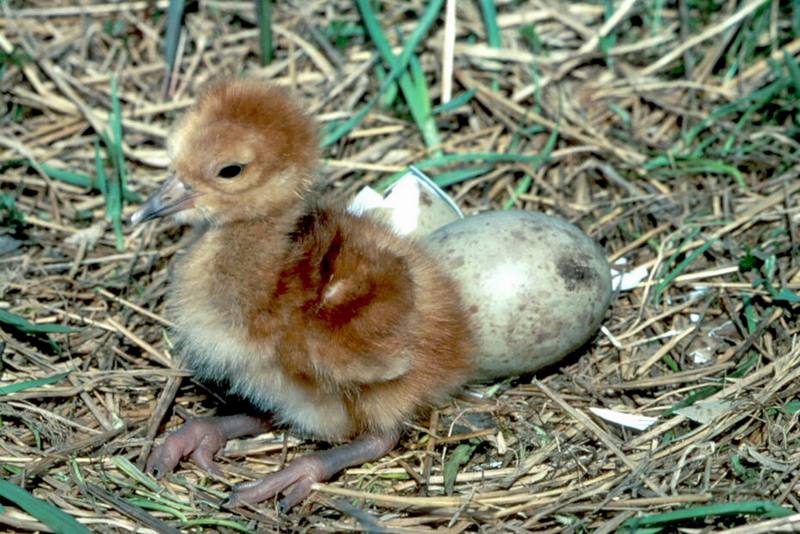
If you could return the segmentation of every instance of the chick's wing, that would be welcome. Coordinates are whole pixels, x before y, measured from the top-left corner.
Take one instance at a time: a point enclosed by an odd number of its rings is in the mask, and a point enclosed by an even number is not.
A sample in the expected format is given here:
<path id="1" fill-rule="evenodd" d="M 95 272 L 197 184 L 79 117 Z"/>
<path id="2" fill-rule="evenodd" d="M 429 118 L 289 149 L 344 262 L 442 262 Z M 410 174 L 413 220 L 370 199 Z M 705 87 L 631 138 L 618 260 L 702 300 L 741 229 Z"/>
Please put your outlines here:
<path id="1" fill-rule="evenodd" d="M 310 278 L 316 281 L 313 296 L 305 307 L 304 314 L 308 321 L 310 363 L 317 375 L 336 384 L 364 384 L 397 379 L 409 370 L 412 360 L 408 344 L 414 318 L 414 282 L 408 259 L 399 252 L 391 250 L 391 238 L 386 239 L 385 227 L 342 215 L 339 219 L 327 219 L 327 224 L 316 228 L 312 240 L 315 250 L 306 256 L 314 273 Z"/>

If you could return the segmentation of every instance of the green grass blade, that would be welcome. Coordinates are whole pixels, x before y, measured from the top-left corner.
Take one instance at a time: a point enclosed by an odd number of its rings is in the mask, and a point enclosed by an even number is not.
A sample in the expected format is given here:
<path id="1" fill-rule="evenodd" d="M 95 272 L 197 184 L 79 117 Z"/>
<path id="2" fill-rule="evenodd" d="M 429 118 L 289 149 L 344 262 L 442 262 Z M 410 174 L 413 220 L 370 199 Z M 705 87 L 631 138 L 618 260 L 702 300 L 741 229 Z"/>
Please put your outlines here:
<path id="1" fill-rule="evenodd" d="M 357 125 L 363 120 L 379 100 L 380 93 L 372 99 L 364 106 L 347 120 L 338 125 L 325 135 L 321 143 L 321 147 L 324 148 L 334 143 L 346 135 Z"/>
<path id="2" fill-rule="evenodd" d="M 0 494 L 5 499 L 9 500 L 29 514 L 52 529 L 55 533 L 74 534 L 91 534 L 88 529 L 74 518 L 51 504 L 34 496 L 20 487 L 5 480 L 0 479 Z"/>
<path id="3" fill-rule="evenodd" d="M 99 155 L 99 147 L 96 147 L 95 159 L 98 181 L 100 184 L 105 184 L 106 212 L 114 230 L 116 238 L 116 246 L 118 250 L 124 250 L 124 235 L 122 234 L 121 215 L 122 206 L 120 184 L 118 176 L 106 174 L 102 159 Z"/>
<path id="4" fill-rule="evenodd" d="M 538 156 L 540 159 L 537 164 L 538 169 L 549 160 L 550 156 L 556 145 L 559 135 L 558 126 L 551 131 L 551 132 L 542 150 Z M 515 189 L 511 197 L 504 203 L 503 208 L 505 210 L 511 209 L 515 204 L 520 195 L 528 191 L 532 182 L 532 177 L 526 174 Z"/>
<path id="5" fill-rule="evenodd" d="M 434 115 L 447 112 L 467 103 L 471 100 L 476 93 L 476 89 L 473 88 L 466 91 L 451 99 L 449 102 L 438 105 L 432 109 Z"/>
<path id="6" fill-rule="evenodd" d="M 432 180 L 441 187 L 446 187 L 484 174 L 492 170 L 492 165 L 481 165 L 483 166 L 460 167 L 456 169 L 438 174 Z M 391 175 L 378 182 L 373 186 L 376 191 L 380 192 L 384 192 L 398 181 L 404 175 L 409 171 L 403 171 Z"/>
<path id="7" fill-rule="evenodd" d="M 660 175 L 674 177 L 681 177 L 687 174 L 692 173 L 698 174 L 702 173 L 717 174 L 724 174 L 732 176 L 739 186 L 739 187 L 746 191 L 749 189 L 740 170 L 733 166 L 716 160 L 699 158 L 673 161 L 673 168 L 665 169 L 656 169 L 660 163 L 664 163 L 663 159 L 659 158 L 657 164 L 655 160 L 651 160 L 650 164 L 653 170 Z M 716 141 L 715 137 L 712 141 Z"/>
<path id="8" fill-rule="evenodd" d="M 702 172 L 714 174 L 727 174 L 733 177 L 739 186 L 745 191 L 749 190 L 742 174 L 736 167 L 713 160 L 698 160 L 691 166 L 687 167 L 687 171 L 691 172 L 702 173 Z"/>
<path id="9" fill-rule="evenodd" d="M 787 288 L 782 288 L 773 295 L 773 300 L 778 302 L 795 303 L 800 303 L 800 295 L 794 292 Z"/>
<path id="10" fill-rule="evenodd" d="M 430 116 L 431 108 L 430 101 L 427 97 L 428 89 L 424 71 L 416 55 L 412 54 L 409 59 L 409 70 L 411 75 L 415 104 L 421 112 L 423 116 Z"/>
<path id="11" fill-rule="evenodd" d="M 268 65 L 273 59 L 272 26 L 272 4 L 271 0 L 255 0 L 255 9 L 259 32 L 259 41 L 261 53 L 260 61 L 262 66 Z"/>
<path id="12" fill-rule="evenodd" d="M 179 511 L 167 505 L 161 504 L 142 497 L 128 498 L 127 502 L 134 506 L 144 509 L 146 509 L 158 511 L 172 515 L 182 522 L 184 523 L 189 520 L 186 515 Z"/>
<path id="13" fill-rule="evenodd" d="M 84 174 L 57 168 L 40 162 L 39 166 L 50 178 L 72 185 L 89 189 L 93 188 L 95 185 L 92 180 L 91 177 Z M 32 166 L 30 162 L 27 163 Z"/>
<path id="14" fill-rule="evenodd" d="M 68 376 L 69 372 L 65 372 L 43 378 L 32 380 L 13 383 L 2 387 L 0 387 L 0 396 L 15 393 L 29 389 L 51 384 L 59 382 Z"/>
<path id="15" fill-rule="evenodd" d="M 654 299 L 658 299 L 660 295 L 672 281 L 685 271 L 691 263 L 708 250 L 713 243 L 713 241 L 708 241 L 691 253 L 683 260 L 669 273 L 659 282 L 654 291 Z"/>
<path id="16" fill-rule="evenodd" d="M 771 501 L 752 500 L 727 503 L 713 504 L 686 508 L 663 513 L 633 518 L 623 523 L 620 532 L 633 532 L 642 527 L 662 526 L 689 520 L 699 520 L 710 517 L 741 515 L 754 515 L 775 518 L 785 517 L 792 514 L 792 511 Z"/>
<path id="17" fill-rule="evenodd" d="M 600 39 L 598 45 L 599 51 L 603 53 L 606 62 L 610 68 L 614 68 L 614 58 L 608 54 L 609 50 L 617 43 L 617 34 L 615 31 L 611 31 Z M 615 12 L 615 6 L 613 0 L 605 0 L 606 8 L 605 21 L 607 21 L 613 17 Z"/>
<path id="18" fill-rule="evenodd" d="M 385 109 L 391 109 L 398 96 L 398 88 L 394 79 L 388 86 L 385 91 L 380 100 L 381 106 Z M 375 67 L 376 76 L 383 86 L 386 81 L 388 74 L 382 64 L 377 63 Z"/>
<path id="19" fill-rule="evenodd" d="M 123 204 L 122 193 L 126 188 L 126 176 L 124 156 L 122 145 L 122 122 L 121 109 L 118 94 L 116 77 L 112 77 L 111 83 L 112 105 L 112 112 L 109 119 L 110 133 L 107 146 L 108 154 L 114 168 L 114 175 L 107 181 L 106 198 L 107 213 L 111 222 L 115 234 L 117 251 L 122 251 L 125 247 L 122 226 L 122 208 Z"/>
<path id="20" fill-rule="evenodd" d="M 756 106 L 752 106 L 745 111 L 739 119 L 724 144 L 721 150 L 721 155 L 725 156 L 729 155 L 734 148 L 734 144 L 743 129 L 749 122 L 751 117 L 755 114 Z M 739 179 L 743 182 L 740 175 Z"/>
<path id="21" fill-rule="evenodd" d="M 629 112 L 624 109 L 618 105 L 614 103 L 609 103 L 609 109 L 619 116 L 623 123 L 626 127 L 630 127 L 632 122 L 632 118 Z"/>
<path id="22" fill-rule="evenodd" d="M 174 68 L 182 24 L 182 20 L 185 2 L 184 0 L 170 0 L 168 5 L 166 34 L 165 39 L 165 53 L 167 73 L 166 79 L 169 79 Z"/>
<path id="23" fill-rule="evenodd" d="M 784 59 L 795 89 L 796 94 L 800 94 L 800 66 L 795 58 L 790 54 L 786 51 L 784 51 Z M 800 7 L 798 7 L 798 12 L 800 12 Z"/>
<path id="24" fill-rule="evenodd" d="M 435 177 L 434 182 L 442 188 L 459 183 L 482 175 L 492 170 L 491 166 L 485 165 L 487 166 L 481 166 L 461 168 L 439 174 Z"/>
<path id="25" fill-rule="evenodd" d="M 800 35 L 800 5 L 796 1 L 792 5 L 792 17 L 791 15 L 792 23 L 792 29 L 795 36 Z"/>
<path id="26" fill-rule="evenodd" d="M 123 191 L 127 189 L 127 174 L 125 164 L 125 158 L 122 145 L 123 139 L 123 132 L 122 115 L 118 89 L 117 79 L 115 75 L 112 79 L 111 89 L 112 103 L 112 113 L 110 119 L 110 123 L 112 130 L 112 144 L 114 152 L 116 167 L 120 181 L 120 185 Z"/>
<path id="27" fill-rule="evenodd" d="M 480 6 L 482 13 L 487 36 L 487 40 L 490 47 L 497 48 L 502 47 L 502 43 L 500 31 L 497 21 L 497 14 L 494 0 L 480 0 Z"/>
<path id="28" fill-rule="evenodd" d="M 438 14 L 438 8 L 435 12 L 430 6 L 406 42 L 400 55 L 383 82 L 377 93 L 372 97 L 368 103 L 346 121 L 337 126 L 325 135 L 320 146 L 324 148 L 336 142 L 348 133 L 364 119 L 369 112 L 381 99 L 398 78 L 409 75 L 405 72 L 414 49 L 425 35 Z M 433 16 L 429 15 L 432 11 Z M 438 6 L 441 7 L 441 1 Z"/>
<path id="29" fill-rule="evenodd" d="M 24 223 L 25 219 L 24 213 L 18 209 L 15 198 L 5 193 L 0 193 L 0 222 L 8 227 L 20 225 Z"/>
<path id="30" fill-rule="evenodd" d="M 643 170 L 648 171 L 654 170 L 662 167 L 671 166 L 674 162 L 674 158 L 669 155 L 662 155 L 653 158 L 642 165 Z"/>
<path id="31" fill-rule="evenodd" d="M 95 176 L 96 176 L 95 180 L 96 188 L 105 196 L 108 189 L 108 181 L 103 160 L 101 154 L 99 140 L 95 140 L 94 150 Z"/>
<path id="32" fill-rule="evenodd" d="M 520 36 L 534 54 L 539 55 L 548 55 L 548 49 L 544 46 L 534 24 L 527 24 L 520 27 L 519 32 Z"/>
<path id="33" fill-rule="evenodd" d="M 548 158 L 544 155 L 529 155 L 513 153 L 461 153 L 444 155 L 427 159 L 416 163 L 415 166 L 421 170 L 458 163 L 467 163 L 482 161 L 494 163 L 501 162 L 519 162 L 535 164 L 541 164 Z M 469 169 L 459 169 L 450 173 L 440 174 L 434 181 L 442 187 L 463 181 L 491 170 L 490 166 L 482 166 Z M 402 171 L 393 174 L 382 180 L 375 186 L 377 190 L 381 191 L 395 183 L 407 171 Z"/>
<path id="34" fill-rule="evenodd" d="M 246 534 L 256 534 L 256 531 L 249 529 L 241 523 L 233 520 L 226 519 L 204 518 L 199 518 L 186 521 L 182 526 L 185 528 L 198 527 L 221 527 L 242 532 Z M 213 531 L 218 531 L 220 528 L 214 528 Z"/>
<path id="35" fill-rule="evenodd" d="M 760 357 L 758 353 L 754 351 L 750 351 L 750 354 L 745 359 L 741 361 L 729 376 L 735 379 L 742 378 L 748 374 L 760 361 Z M 748 331 L 751 333 L 755 331 L 755 326 L 752 331 Z"/>
<path id="36" fill-rule="evenodd" d="M 423 70 L 416 55 L 411 54 L 409 62 L 409 67 L 411 71 L 415 105 L 411 109 L 416 109 L 418 114 L 422 118 L 418 122 L 420 130 L 427 146 L 432 147 L 437 147 L 441 144 L 436 122 L 433 120 L 432 111 L 427 84 Z M 438 149 L 435 153 L 442 153 Z"/>
<path id="37" fill-rule="evenodd" d="M 142 488 L 139 484 L 135 484 L 130 486 L 135 490 L 137 494 L 147 499 L 151 502 L 163 505 L 182 512 L 191 512 L 195 511 L 195 507 L 180 501 L 164 492 L 163 488 L 160 488 L 159 493 Z"/>
<path id="38" fill-rule="evenodd" d="M 462 443 L 457 446 L 450 455 L 443 468 L 443 475 L 445 491 L 447 495 L 452 495 L 459 469 L 469 461 L 477 447 L 476 439 L 466 443 Z"/>
<path id="39" fill-rule="evenodd" d="M 559 136 L 559 132 L 558 125 L 551 132 L 543 148 L 539 154 L 539 156 L 543 159 L 542 163 L 547 162 L 550 158 L 550 156 L 556 145 Z"/>
<path id="40" fill-rule="evenodd" d="M 541 155 L 530 155 L 511 153 L 462 153 L 458 154 L 451 154 L 430 158 L 416 164 L 418 168 L 423 169 L 451 164 L 476 161 L 499 162 L 520 162 L 537 164 L 543 162 L 546 158 Z"/>
<path id="41" fill-rule="evenodd" d="M 695 227 L 691 227 L 689 233 L 683 240 L 679 246 L 675 248 L 675 250 L 671 256 L 664 262 L 665 268 L 672 265 L 676 261 L 678 256 L 683 253 L 685 248 L 698 236 L 700 232 L 700 228 Z"/>
<path id="42" fill-rule="evenodd" d="M 50 178 L 68 184 L 100 192 L 105 194 L 105 184 L 101 184 L 95 179 L 88 175 L 51 166 L 40 162 L 39 166 Z M 134 192 L 126 189 L 123 193 L 123 198 L 129 202 L 139 203 L 143 200 L 141 196 Z M 27 159 L 24 164 L 32 167 L 32 163 Z"/>
<path id="43" fill-rule="evenodd" d="M 150 477 L 146 475 L 128 459 L 122 456 L 115 456 L 111 458 L 111 462 L 123 473 L 138 483 L 154 492 L 158 493 L 160 490 L 158 484 Z"/>
<path id="44" fill-rule="evenodd" d="M 491 48 L 502 48 L 502 41 L 500 31 L 497 21 L 497 14 L 494 0 L 478 0 L 482 14 L 488 43 Z M 499 90 L 499 81 L 495 73 L 492 82 L 492 88 L 495 93 Z"/>
<path id="45" fill-rule="evenodd" d="M 6 310 L 0 309 L 0 323 L 10 326 L 21 332 L 29 334 L 71 333 L 79 332 L 79 329 L 57 324 L 40 324 L 32 323 L 20 316 L 12 313 Z"/>
<path id="46" fill-rule="evenodd" d="M 743 309 L 745 317 L 746 322 L 746 326 L 749 334 L 755 333 L 759 320 L 758 316 L 752 301 L 753 300 L 751 296 L 743 296 Z"/>
<path id="47" fill-rule="evenodd" d="M 680 143 L 685 147 L 689 147 L 700 134 L 723 117 L 733 113 L 742 111 L 755 105 L 758 110 L 764 105 L 774 99 L 777 94 L 786 88 L 789 82 L 786 77 L 780 77 L 773 82 L 757 90 L 731 102 L 723 105 L 714 110 L 708 117 L 699 123 L 686 134 Z M 679 153 L 675 147 L 669 151 L 676 154 Z"/>
<path id="48" fill-rule="evenodd" d="M 370 37 L 386 63 L 390 66 L 393 73 L 406 59 L 406 55 L 411 56 L 416 45 L 411 43 L 417 43 L 438 17 L 445 0 L 435 0 L 429 3 L 416 28 L 409 37 L 399 58 L 395 56 L 369 0 L 355 0 L 355 1 Z M 441 143 L 437 129 L 429 110 L 431 109 L 426 87 L 414 84 L 411 76 L 407 72 L 403 72 L 398 81 L 401 90 L 411 113 L 428 147 L 436 149 Z"/>
<path id="49" fill-rule="evenodd" d="M 529 189 L 532 182 L 531 176 L 526 174 L 514 190 L 513 195 L 507 199 L 503 206 L 503 210 L 508 210 L 514 207 L 519 196 L 526 193 Z"/>

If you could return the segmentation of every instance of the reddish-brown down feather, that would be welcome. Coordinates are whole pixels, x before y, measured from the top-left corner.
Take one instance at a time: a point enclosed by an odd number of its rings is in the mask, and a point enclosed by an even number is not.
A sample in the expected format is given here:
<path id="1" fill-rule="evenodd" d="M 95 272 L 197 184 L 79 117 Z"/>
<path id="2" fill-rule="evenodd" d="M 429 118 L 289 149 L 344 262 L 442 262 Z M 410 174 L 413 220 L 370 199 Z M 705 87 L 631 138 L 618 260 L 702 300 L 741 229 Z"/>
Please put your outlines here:
<path id="1" fill-rule="evenodd" d="M 405 420 L 451 393 L 470 377 L 473 344 L 467 319 L 454 284 L 419 244 L 399 236 L 378 221 L 349 214 L 341 205 L 317 200 L 308 192 L 316 157 L 315 125 L 281 90 L 258 83 L 240 81 L 213 85 L 200 96 L 195 107 L 177 125 L 170 148 L 178 194 L 158 193 L 136 218 L 145 219 L 181 208 L 184 221 L 206 220 L 208 228 L 176 267 L 171 307 L 181 348 L 199 376 L 228 383 L 232 389 L 299 431 L 323 439 L 337 441 L 365 435 L 351 444 L 310 459 L 308 469 L 299 468 L 270 476 L 257 487 L 236 492 L 237 500 L 259 500 L 282 491 L 289 506 L 305 497 L 313 481 L 390 449 Z M 179 458 L 201 448 L 190 436 L 204 433 L 187 431 L 172 436 L 153 456 L 148 466 L 161 472 L 171 470 Z M 235 431 L 226 426 L 216 440 L 259 429 L 238 419 Z M 220 169 L 233 165 L 242 171 L 234 178 L 220 177 Z"/>

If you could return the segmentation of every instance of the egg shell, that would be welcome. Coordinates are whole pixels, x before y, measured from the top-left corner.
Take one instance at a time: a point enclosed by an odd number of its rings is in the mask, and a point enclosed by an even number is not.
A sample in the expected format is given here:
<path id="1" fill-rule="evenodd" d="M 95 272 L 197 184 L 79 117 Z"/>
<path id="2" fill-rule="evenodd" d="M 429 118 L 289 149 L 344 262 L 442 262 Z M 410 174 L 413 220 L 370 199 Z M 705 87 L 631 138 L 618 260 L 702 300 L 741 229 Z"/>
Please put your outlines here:
<path id="1" fill-rule="evenodd" d="M 478 379 L 488 379 L 532 372 L 558 361 L 587 342 L 600 326 L 611 299 L 611 276 L 605 253 L 601 247 L 575 226 L 561 219 L 529 211 L 495 211 L 467 217 L 441 227 L 425 239 L 428 247 L 458 284 L 479 345 L 475 363 Z"/>
<path id="2" fill-rule="evenodd" d="M 412 237 L 419 237 L 426 236 L 437 229 L 463 217 L 461 213 L 455 210 L 444 200 L 426 189 L 421 188 L 418 201 L 419 203 L 416 215 L 415 229 L 409 233 L 403 232 L 393 224 L 393 220 L 396 216 L 397 207 L 377 207 L 364 210 L 366 215 L 392 227 L 402 235 L 408 235 Z M 410 213 L 414 211 L 411 207 L 406 207 Z"/>
<path id="3" fill-rule="evenodd" d="M 442 198 L 436 195 L 431 191 L 425 188 L 421 188 L 418 224 L 416 235 L 427 235 L 439 228 L 463 217 L 461 213 L 453 209 L 451 205 Z"/>

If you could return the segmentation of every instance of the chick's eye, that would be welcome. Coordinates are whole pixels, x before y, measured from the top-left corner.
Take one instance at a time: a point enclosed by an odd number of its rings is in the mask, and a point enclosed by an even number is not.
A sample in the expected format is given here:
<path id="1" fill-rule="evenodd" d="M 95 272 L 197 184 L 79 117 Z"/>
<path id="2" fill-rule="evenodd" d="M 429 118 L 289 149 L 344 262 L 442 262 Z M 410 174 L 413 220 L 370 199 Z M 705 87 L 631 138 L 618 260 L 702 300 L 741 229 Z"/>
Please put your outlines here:
<path id="1" fill-rule="evenodd" d="M 234 178 L 241 174 L 243 166 L 239 164 L 230 164 L 232 165 L 227 165 L 221 168 L 218 173 L 218 177 L 228 179 Z"/>

